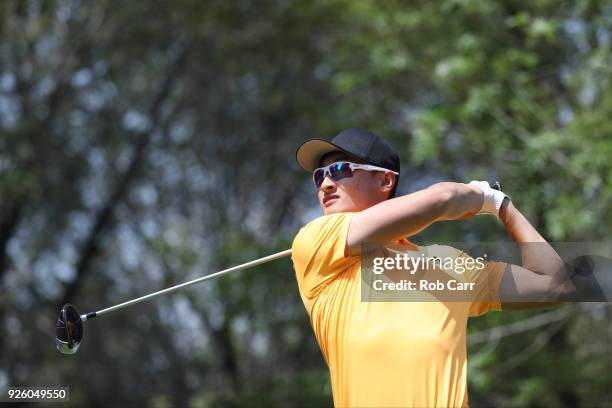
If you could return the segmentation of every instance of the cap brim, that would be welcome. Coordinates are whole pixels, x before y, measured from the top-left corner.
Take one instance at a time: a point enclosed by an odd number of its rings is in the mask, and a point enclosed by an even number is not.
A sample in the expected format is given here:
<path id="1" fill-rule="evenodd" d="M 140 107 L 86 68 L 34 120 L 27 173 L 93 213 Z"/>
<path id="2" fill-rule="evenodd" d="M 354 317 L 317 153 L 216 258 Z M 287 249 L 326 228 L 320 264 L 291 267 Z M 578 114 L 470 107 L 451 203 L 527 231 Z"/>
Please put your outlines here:
<path id="1" fill-rule="evenodd" d="M 338 151 L 351 155 L 351 154 L 338 146 L 324 139 L 310 139 L 303 143 L 296 151 L 296 159 L 299 165 L 308 172 L 312 172 L 318 167 L 322 157 L 326 154 Z"/>

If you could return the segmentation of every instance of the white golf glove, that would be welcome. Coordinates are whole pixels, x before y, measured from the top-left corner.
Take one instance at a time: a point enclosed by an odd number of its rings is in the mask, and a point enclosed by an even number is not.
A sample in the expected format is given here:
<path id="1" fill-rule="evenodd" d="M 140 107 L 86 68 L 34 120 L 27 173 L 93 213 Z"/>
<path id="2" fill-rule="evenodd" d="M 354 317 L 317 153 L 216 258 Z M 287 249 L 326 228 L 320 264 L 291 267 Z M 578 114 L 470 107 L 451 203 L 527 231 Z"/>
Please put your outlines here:
<path id="1" fill-rule="evenodd" d="M 501 191 L 491 188 L 487 181 L 472 181 L 468 184 L 473 185 L 480 187 L 484 194 L 484 200 L 483 205 L 478 214 L 493 214 L 499 218 L 499 211 L 503 202 L 504 198 L 508 196 Z"/>

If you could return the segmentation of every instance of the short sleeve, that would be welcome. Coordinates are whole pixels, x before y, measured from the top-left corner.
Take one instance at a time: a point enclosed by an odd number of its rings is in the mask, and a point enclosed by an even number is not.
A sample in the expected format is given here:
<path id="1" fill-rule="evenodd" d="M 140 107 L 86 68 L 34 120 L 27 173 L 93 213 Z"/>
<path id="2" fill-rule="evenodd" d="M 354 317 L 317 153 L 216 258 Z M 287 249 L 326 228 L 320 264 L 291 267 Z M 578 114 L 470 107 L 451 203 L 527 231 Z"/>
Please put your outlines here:
<path id="1" fill-rule="evenodd" d="M 502 311 L 499 293 L 502 279 L 508 263 L 492 261 L 486 261 L 482 269 L 475 268 L 465 273 L 470 274 L 469 280 L 475 282 L 476 293 L 475 293 L 469 309 L 469 316 L 479 316 L 491 310 L 496 311 Z M 462 251 L 460 256 L 470 257 Z"/>
<path id="2" fill-rule="evenodd" d="M 467 302 L 468 316 L 479 316 L 491 310 L 501 311 L 501 304 L 499 294 L 501 283 L 507 264 L 503 262 L 486 261 L 482 258 L 474 258 L 464 251 L 448 245 L 431 245 L 419 248 L 421 256 L 440 259 L 441 267 L 437 270 L 445 273 L 445 277 L 435 276 L 435 269 L 433 275 L 426 275 L 428 280 L 440 279 L 448 281 L 456 279 L 459 283 L 469 284 L 469 289 L 444 291 L 444 300 Z"/>
<path id="3" fill-rule="evenodd" d="M 345 250 L 350 222 L 354 213 L 337 213 L 317 218 L 302 228 L 295 237 L 292 246 L 292 259 L 301 295 L 304 301 L 311 300 L 317 296 L 323 288 L 360 258 L 355 256 L 349 257 L 345 256 Z"/>

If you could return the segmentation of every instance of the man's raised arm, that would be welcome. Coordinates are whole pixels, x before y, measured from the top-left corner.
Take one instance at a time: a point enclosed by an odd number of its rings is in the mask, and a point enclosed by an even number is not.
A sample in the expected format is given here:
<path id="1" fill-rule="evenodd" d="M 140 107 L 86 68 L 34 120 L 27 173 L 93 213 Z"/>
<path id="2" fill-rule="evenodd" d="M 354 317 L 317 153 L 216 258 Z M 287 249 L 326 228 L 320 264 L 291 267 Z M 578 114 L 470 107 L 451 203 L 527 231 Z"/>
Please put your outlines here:
<path id="1" fill-rule="evenodd" d="M 411 194 L 387 200 L 357 213 L 351 220 L 347 240 L 347 253 L 354 256 L 360 252 L 360 243 L 387 243 L 402 238 L 408 237 L 416 234 L 436 221 L 453 220 L 471 217 L 479 212 L 483 206 L 484 197 L 483 190 L 477 186 L 460 183 L 445 182 L 435 184 L 428 188 Z"/>
<path id="2" fill-rule="evenodd" d="M 552 247 L 514 206 L 510 200 L 506 200 L 502 205 L 499 215 L 508 233 L 521 250 L 522 266 L 509 265 L 504 275 L 499 292 L 502 305 L 502 309 L 522 309 L 554 305 L 571 297 L 574 293 L 575 289 L 562 260 Z"/>

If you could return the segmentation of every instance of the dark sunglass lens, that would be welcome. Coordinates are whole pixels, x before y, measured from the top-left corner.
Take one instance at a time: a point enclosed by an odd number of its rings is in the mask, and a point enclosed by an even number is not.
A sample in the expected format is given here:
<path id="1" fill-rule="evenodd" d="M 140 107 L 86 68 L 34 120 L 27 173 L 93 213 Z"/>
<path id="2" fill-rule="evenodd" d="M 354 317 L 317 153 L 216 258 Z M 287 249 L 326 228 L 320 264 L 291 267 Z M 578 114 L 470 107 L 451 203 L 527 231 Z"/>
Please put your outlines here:
<path id="1" fill-rule="evenodd" d="M 319 188 L 321 185 L 324 179 L 324 170 L 320 169 L 318 169 L 314 172 L 313 176 L 314 182 L 316 187 Z"/>
<path id="2" fill-rule="evenodd" d="M 332 177 L 334 181 L 337 181 L 344 178 L 348 178 L 353 176 L 353 172 L 350 166 L 350 163 L 344 162 L 334 163 L 334 164 L 330 166 L 330 172 Z"/>

